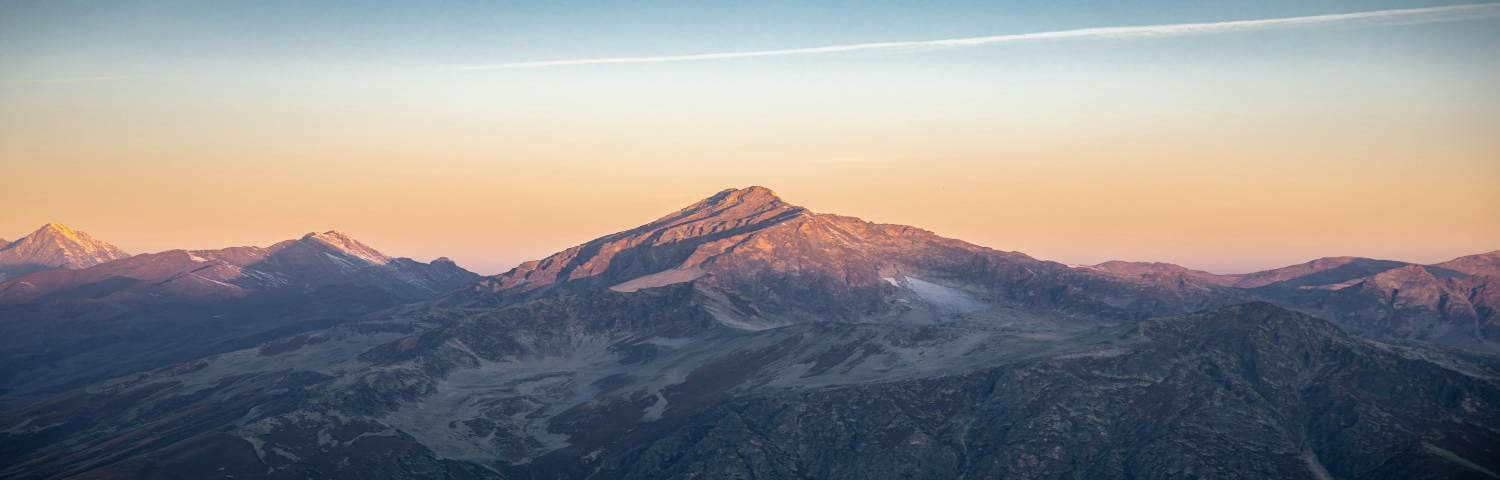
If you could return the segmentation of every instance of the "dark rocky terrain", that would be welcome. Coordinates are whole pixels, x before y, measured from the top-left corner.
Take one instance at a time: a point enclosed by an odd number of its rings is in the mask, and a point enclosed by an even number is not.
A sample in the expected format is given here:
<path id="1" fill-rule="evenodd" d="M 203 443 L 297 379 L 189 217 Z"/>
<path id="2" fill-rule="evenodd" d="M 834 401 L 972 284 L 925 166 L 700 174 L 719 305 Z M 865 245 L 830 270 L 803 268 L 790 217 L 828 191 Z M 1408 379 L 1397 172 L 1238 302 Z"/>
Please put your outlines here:
<path id="1" fill-rule="evenodd" d="M 236 247 L 217 250 L 178 250 L 133 256 L 78 269 L 58 268 L 34 272 L 0 283 L 0 387 L 11 396 L 0 398 L 0 404 L 16 404 L 18 394 L 56 391 L 115 376 L 248 347 L 283 336 L 324 328 L 399 304 L 435 297 L 476 281 L 480 277 L 442 259 L 429 264 L 387 256 L 338 232 L 327 232 L 278 243 L 270 247 Z"/>
<path id="2" fill-rule="evenodd" d="M 439 275 L 428 270 L 387 275 L 395 262 L 342 236 L 312 235 L 282 247 L 143 255 L 86 269 L 41 271 L 0 285 L 4 338 L 58 338 L 49 329 L 100 330 L 112 334 L 33 350 L 7 348 L 7 391 L 0 399 L 0 478 L 1495 478 L 1500 467 L 1500 360 L 1488 353 L 1494 253 L 1428 266 L 1354 258 L 1328 259 L 1256 274 L 1225 276 L 1164 264 L 1111 263 L 1077 268 L 936 236 L 924 230 L 808 211 L 753 187 L 725 191 L 636 229 L 609 235 L 490 278 Z M 149 310 L 162 302 L 204 309 L 173 316 Z M 154 345 L 160 356 L 110 350 L 138 342 Z M 403 287 L 389 279 L 421 278 L 429 288 Z M 107 357 L 121 358 L 120 366 L 89 370 Z M 5 294 L 28 277 L 31 287 Z"/>

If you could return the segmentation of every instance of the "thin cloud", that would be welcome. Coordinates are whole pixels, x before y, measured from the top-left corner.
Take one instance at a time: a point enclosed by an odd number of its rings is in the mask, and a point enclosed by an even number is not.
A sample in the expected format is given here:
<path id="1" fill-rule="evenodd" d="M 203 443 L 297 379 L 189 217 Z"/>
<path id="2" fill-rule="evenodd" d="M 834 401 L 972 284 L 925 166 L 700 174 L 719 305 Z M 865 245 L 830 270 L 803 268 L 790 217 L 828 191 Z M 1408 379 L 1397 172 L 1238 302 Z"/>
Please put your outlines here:
<path id="1" fill-rule="evenodd" d="M 1233 21 L 1088 28 L 1056 31 L 931 40 L 882 42 L 782 49 L 659 56 L 616 57 L 530 61 L 461 66 L 456 68 L 466 71 L 554 67 L 589 65 L 683 62 L 781 56 L 813 55 L 860 51 L 929 48 L 946 48 L 1008 43 L 1071 39 L 1112 39 L 1146 37 L 1160 37 L 1338 25 L 1369 26 L 1390 26 L 1463 21 L 1500 17 L 1500 3 L 1488 3 L 1418 8 L 1382 10 L 1335 14 Z"/>

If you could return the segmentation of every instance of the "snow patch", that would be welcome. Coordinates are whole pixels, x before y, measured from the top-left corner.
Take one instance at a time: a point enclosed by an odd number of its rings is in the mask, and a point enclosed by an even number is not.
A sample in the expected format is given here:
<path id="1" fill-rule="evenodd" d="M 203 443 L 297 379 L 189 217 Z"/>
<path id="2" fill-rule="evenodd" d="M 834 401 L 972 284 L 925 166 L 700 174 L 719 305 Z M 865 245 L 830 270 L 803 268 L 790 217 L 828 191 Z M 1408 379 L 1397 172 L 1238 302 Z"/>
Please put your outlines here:
<path id="1" fill-rule="evenodd" d="M 1302 457 L 1309 470 L 1317 480 L 1332 480 L 1332 477 L 1323 465 L 1315 453 L 1310 448 L 1303 451 Z"/>
<path id="2" fill-rule="evenodd" d="M 1462 457 L 1453 452 L 1423 441 L 1422 446 L 1428 451 L 1454 463 L 1486 475 L 1492 478 L 1500 479 L 1500 475 L 1472 461 Z"/>
<path id="3" fill-rule="evenodd" d="M 618 292 L 634 292 L 646 288 L 653 288 L 692 281 L 704 276 L 706 272 L 698 268 L 687 268 L 685 269 L 671 269 L 635 278 L 610 287 L 611 290 Z"/>
<path id="4" fill-rule="evenodd" d="M 887 279 L 887 281 L 913 292 L 924 301 L 944 313 L 971 313 L 985 310 L 989 308 L 986 304 L 975 299 L 965 292 L 957 289 L 926 281 L 916 277 L 906 276 L 898 280 L 894 279 Z"/>

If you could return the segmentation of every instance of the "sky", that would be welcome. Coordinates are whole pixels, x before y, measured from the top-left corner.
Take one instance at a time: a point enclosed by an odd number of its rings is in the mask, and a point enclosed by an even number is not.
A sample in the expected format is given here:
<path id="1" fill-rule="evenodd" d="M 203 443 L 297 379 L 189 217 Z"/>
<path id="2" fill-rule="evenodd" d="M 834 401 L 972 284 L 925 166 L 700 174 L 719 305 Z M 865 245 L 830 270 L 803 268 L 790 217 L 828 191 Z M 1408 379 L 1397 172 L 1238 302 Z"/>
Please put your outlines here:
<path id="1" fill-rule="evenodd" d="M 1115 259 L 1165 261 L 1221 273 L 1251 271 L 1342 254 L 1432 263 L 1500 247 L 1500 4 L 1375 1 L 1067 1 L 465 2 L 136 1 L 0 1 L 0 238 L 14 239 L 48 222 L 60 222 L 135 252 L 264 244 L 336 228 L 390 254 L 426 260 L 445 255 L 480 273 L 494 273 L 599 236 L 639 225 L 725 188 L 762 185 L 811 210 L 916 226 L 985 246 L 1073 264 Z M 1405 9 L 1435 10 L 1333 17 Z"/>

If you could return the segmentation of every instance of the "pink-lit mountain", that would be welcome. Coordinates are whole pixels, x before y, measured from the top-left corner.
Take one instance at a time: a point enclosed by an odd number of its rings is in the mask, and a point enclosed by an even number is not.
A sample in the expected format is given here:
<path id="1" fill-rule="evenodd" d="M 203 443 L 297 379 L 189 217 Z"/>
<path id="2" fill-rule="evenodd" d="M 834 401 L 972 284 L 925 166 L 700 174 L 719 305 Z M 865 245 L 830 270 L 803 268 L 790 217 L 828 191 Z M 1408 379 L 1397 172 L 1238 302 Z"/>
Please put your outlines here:
<path id="1" fill-rule="evenodd" d="M 111 244 L 96 239 L 85 232 L 74 230 L 62 224 L 50 223 L 13 242 L 0 241 L 0 280 L 31 272 L 55 268 L 80 269 L 127 257 L 127 253 Z"/>
<path id="2" fill-rule="evenodd" d="M 430 263 L 386 256 L 373 248 L 336 231 L 308 234 L 298 239 L 283 241 L 267 247 L 235 247 L 213 250 L 176 250 L 138 255 L 76 269 L 54 269 L 35 272 L 0 283 L 0 302 L 15 303 L 48 298 L 86 298 L 100 300 L 157 297 L 200 300 L 241 297 L 260 291 L 288 288 L 306 290 L 332 285 L 374 287 L 408 299 L 419 299 L 457 288 L 477 279 L 476 275 L 444 259 Z"/>

